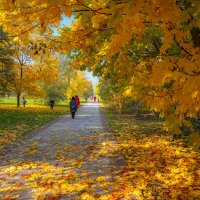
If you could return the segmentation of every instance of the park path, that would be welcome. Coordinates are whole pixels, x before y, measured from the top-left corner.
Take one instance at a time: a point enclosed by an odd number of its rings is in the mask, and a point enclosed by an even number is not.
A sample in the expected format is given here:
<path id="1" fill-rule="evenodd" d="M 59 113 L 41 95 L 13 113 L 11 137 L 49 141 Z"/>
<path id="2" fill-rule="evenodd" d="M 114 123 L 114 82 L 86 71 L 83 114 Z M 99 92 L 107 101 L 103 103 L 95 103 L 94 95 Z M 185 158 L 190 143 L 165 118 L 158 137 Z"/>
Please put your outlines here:
<path id="1" fill-rule="evenodd" d="M 113 192 L 114 188 L 113 184 L 119 177 L 118 170 L 126 166 L 119 151 L 118 145 L 112 133 L 110 133 L 105 125 L 105 121 L 102 117 L 98 103 L 87 103 L 80 107 L 76 114 L 74 121 L 69 114 L 64 116 L 44 129 L 37 131 L 27 136 L 7 153 L 0 161 L 0 199 L 9 199 L 8 197 L 21 200 L 38 199 L 56 199 L 69 200 L 89 198 L 90 195 L 96 199 L 104 196 L 105 200 L 107 195 Z"/>

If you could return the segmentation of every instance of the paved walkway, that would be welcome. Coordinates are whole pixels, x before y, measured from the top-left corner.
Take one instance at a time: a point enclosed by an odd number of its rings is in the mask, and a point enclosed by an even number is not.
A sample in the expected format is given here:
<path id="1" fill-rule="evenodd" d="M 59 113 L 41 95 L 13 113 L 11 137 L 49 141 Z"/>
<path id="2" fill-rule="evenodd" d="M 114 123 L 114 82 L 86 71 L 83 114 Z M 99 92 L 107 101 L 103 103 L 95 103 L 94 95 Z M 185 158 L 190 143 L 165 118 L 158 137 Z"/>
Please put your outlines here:
<path id="1" fill-rule="evenodd" d="M 119 178 L 117 171 L 124 166 L 123 160 L 119 153 L 117 144 L 112 134 L 108 132 L 102 120 L 98 103 L 87 103 L 80 107 L 74 120 L 68 114 L 43 130 L 37 131 L 29 135 L 20 142 L 7 154 L 0 161 L 0 199 L 6 199 L 6 197 L 10 197 L 21 200 L 38 199 L 61 199 L 65 200 L 82 199 L 92 198 L 97 199 L 101 197 L 105 197 L 114 191 L 114 182 Z"/>

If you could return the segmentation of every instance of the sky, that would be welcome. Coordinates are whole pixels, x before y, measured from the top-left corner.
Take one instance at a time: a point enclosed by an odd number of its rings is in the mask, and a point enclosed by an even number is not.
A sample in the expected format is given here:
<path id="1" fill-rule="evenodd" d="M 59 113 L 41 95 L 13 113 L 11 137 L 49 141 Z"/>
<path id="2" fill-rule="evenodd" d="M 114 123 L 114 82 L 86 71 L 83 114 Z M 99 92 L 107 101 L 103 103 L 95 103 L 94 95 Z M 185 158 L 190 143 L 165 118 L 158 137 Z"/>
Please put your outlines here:
<path id="1" fill-rule="evenodd" d="M 94 89 L 96 85 L 97 85 L 99 80 L 98 77 L 94 77 L 92 73 L 93 72 L 90 72 L 86 71 L 85 74 L 88 79 L 92 81 L 93 86 L 93 90 Z"/>
<path id="2" fill-rule="evenodd" d="M 87 78 L 91 81 L 93 85 L 93 90 L 95 87 L 98 83 L 98 77 L 94 77 L 92 73 L 93 72 L 86 71 L 85 74 Z M 62 19 L 60 23 L 60 27 L 67 26 L 69 26 L 72 22 L 74 19 L 73 17 L 69 18 L 64 15 L 62 15 Z M 58 35 L 58 32 L 56 28 L 52 29 L 54 30 L 54 35 Z"/>

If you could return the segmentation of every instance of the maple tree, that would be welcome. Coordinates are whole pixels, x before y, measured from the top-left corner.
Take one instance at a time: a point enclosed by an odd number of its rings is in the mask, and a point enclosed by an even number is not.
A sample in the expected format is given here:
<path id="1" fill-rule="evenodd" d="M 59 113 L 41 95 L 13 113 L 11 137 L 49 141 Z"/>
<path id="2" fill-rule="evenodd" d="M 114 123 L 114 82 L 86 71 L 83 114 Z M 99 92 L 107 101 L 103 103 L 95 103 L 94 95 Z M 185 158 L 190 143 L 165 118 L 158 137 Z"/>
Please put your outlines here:
<path id="1" fill-rule="evenodd" d="M 76 73 L 70 79 L 68 87 L 65 93 L 66 93 L 67 98 L 70 99 L 74 96 L 77 95 L 81 97 L 88 98 L 92 95 L 92 83 L 85 77 L 84 72 L 80 71 L 76 71 Z"/>
<path id="2" fill-rule="evenodd" d="M 114 111 L 112 112 L 118 112 L 116 113 L 120 114 L 122 113 L 122 109 L 127 106 L 127 103 L 130 102 L 130 98 L 129 98 L 124 95 L 123 96 L 124 91 L 124 87 L 125 89 L 127 83 L 125 79 L 120 76 L 120 79 L 119 76 L 116 76 L 111 79 L 107 79 L 104 77 L 100 78 L 99 83 L 97 86 L 96 91 L 97 94 L 100 99 L 109 107 Z"/>
<path id="3" fill-rule="evenodd" d="M 31 70 L 31 58 L 29 54 L 27 53 L 26 48 L 24 45 L 18 42 L 14 42 L 13 47 L 14 54 L 13 57 L 14 57 L 13 60 L 15 60 L 14 67 L 14 82 L 13 86 L 16 94 L 17 96 L 17 106 L 20 106 L 20 97 L 23 91 L 24 93 L 29 85 L 30 86 L 28 83 L 33 84 L 34 74 L 33 76 Z M 31 76 L 31 74 L 32 75 L 32 79 Z"/>
<path id="4" fill-rule="evenodd" d="M 122 1 L 118 0 L 113 1 L 105 0 L 72 0 L 68 2 L 51 0 L 39 1 L 34 0 L 28 1 L 11 1 L 1 0 L 1 13 L 0 20 L 5 30 L 10 33 L 10 37 L 19 37 L 26 43 L 32 34 L 36 33 L 45 39 L 48 48 L 53 48 L 63 53 L 77 52 L 71 65 L 76 68 L 80 68 L 84 66 L 98 74 L 111 78 L 122 74 L 126 78 L 127 87 L 124 87 L 124 93 L 134 99 L 141 99 L 147 109 L 159 111 L 166 119 L 166 129 L 181 133 L 180 124 L 191 127 L 191 123 L 186 119 L 189 117 L 197 117 L 199 113 L 200 98 L 199 89 L 200 88 L 199 73 L 199 51 L 200 41 L 198 36 L 200 23 L 200 4 L 198 0 L 153 0 Z M 69 17 L 74 15 L 74 21 L 71 27 L 64 26 L 59 28 L 62 15 Z M 57 27 L 59 34 L 55 36 L 52 27 Z"/>
<path id="5" fill-rule="evenodd" d="M 87 102 L 89 98 L 93 95 L 93 85 L 91 81 L 87 80 L 85 80 L 84 83 L 83 94 L 82 94 L 85 100 L 85 102 Z"/>
<path id="6" fill-rule="evenodd" d="M 15 92 L 17 96 L 17 106 L 20 106 L 20 99 L 21 95 L 37 96 L 41 97 L 45 95 L 45 93 L 42 87 L 42 83 L 49 84 L 55 80 L 57 80 L 56 79 L 58 75 L 58 61 L 56 57 L 47 53 L 45 53 L 38 55 L 31 49 L 31 46 L 28 46 L 20 41 L 19 39 L 14 39 L 11 44 L 12 44 L 12 49 L 13 53 L 12 57 L 13 65 L 14 66 L 12 70 L 13 76 L 12 88 L 10 90 Z"/>
<path id="7" fill-rule="evenodd" d="M 50 99 L 54 99 L 55 101 L 66 100 L 66 96 L 65 93 L 70 84 L 71 79 L 75 76 L 76 72 L 77 71 L 73 69 L 68 67 L 69 66 L 71 62 L 70 58 L 66 55 L 56 55 L 56 56 L 58 59 L 57 71 L 58 75 L 56 80 L 55 80 L 49 84 L 47 83 L 43 83 L 42 85 L 44 89 L 46 92 L 46 100 L 49 102 Z M 54 75 L 52 74 L 51 73 L 51 77 L 54 78 Z"/>

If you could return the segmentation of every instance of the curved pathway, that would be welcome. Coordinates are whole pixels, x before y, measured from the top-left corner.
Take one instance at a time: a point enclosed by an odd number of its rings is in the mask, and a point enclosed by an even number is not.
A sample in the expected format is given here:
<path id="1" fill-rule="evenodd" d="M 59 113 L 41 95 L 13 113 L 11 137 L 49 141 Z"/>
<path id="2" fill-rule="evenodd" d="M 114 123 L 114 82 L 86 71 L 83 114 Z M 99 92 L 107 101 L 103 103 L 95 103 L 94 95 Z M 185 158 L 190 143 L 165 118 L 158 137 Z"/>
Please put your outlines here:
<path id="1" fill-rule="evenodd" d="M 74 121 L 69 114 L 64 116 L 45 128 L 34 132 L 26 137 L 16 146 L 0 160 L 0 199 L 5 199 L 9 197 L 22 200 L 51 198 L 60 199 L 83 199 L 87 196 L 96 199 L 103 197 L 106 199 L 106 196 L 113 192 L 114 188 L 113 184 L 119 177 L 118 171 L 125 165 L 119 151 L 117 143 L 112 134 L 107 129 L 104 121 L 100 113 L 99 103 L 87 103 L 80 107 L 76 114 Z"/>

